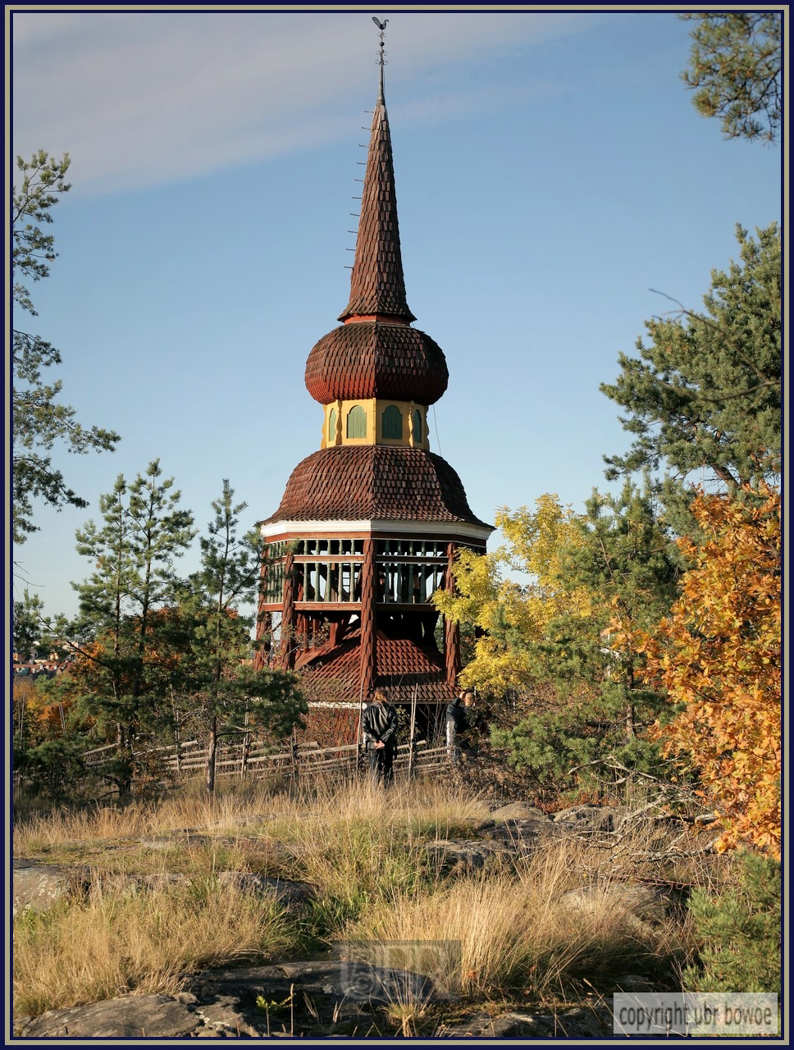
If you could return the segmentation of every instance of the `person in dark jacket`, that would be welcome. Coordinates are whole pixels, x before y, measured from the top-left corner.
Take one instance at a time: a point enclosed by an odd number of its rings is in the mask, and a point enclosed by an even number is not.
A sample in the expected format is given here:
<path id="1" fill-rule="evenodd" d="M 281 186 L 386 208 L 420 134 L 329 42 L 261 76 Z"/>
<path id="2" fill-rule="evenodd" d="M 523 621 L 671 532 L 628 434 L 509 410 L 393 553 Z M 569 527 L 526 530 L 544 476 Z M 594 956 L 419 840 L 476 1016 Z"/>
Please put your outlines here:
<path id="1" fill-rule="evenodd" d="M 475 696 L 473 689 L 460 687 L 456 698 L 448 704 L 446 710 L 446 731 L 448 755 L 454 765 L 457 765 L 460 757 L 461 746 L 467 747 L 467 731 L 469 727 L 469 711 L 473 708 Z"/>
<path id="2" fill-rule="evenodd" d="M 362 730 L 364 742 L 369 755 L 370 769 L 373 780 L 386 786 L 393 782 L 393 765 L 397 747 L 397 711 L 388 701 L 388 696 L 385 690 L 376 688 L 372 703 L 365 709 L 362 719 Z"/>

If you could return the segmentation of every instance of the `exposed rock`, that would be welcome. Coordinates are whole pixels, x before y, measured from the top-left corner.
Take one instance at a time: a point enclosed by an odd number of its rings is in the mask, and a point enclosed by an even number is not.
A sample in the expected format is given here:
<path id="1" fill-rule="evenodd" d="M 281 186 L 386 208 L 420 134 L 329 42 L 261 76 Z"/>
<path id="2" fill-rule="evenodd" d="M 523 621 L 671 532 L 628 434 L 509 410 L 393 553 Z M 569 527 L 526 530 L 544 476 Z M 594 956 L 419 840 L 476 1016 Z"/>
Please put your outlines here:
<path id="1" fill-rule="evenodd" d="M 13 916 L 16 917 L 21 911 L 30 910 L 41 912 L 48 910 L 58 899 L 83 891 L 90 880 L 90 871 L 83 866 L 68 867 L 57 865 L 45 865 L 21 858 L 14 858 L 13 863 Z"/>
<path id="2" fill-rule="evenodd" d="M 547 841 L 555 837 L 560 838 L 564 833 L 564 828 L 557 825 L 543 815 L 539 817 L 519 818 L 509 818 L 496 823 L 488 832 L 490 838 L 510 846 L 516 853 L 528 853 L 541 839 Z"/>
<path id="3" fill-rule="evenodd" d="M 377 1007 L 397 1003 L 439 1001 L 437 991 L 428 977 L 365 964 L 336 961 L 301 961 L 273 966 L 206 972 L 193 979 L 193 992 L 184 992 L 174 997 L 159 995 L 131 995 L 68 1009 L 48 1011 L 36 1018 L 16 1018 L 14 1033 L 17 1038 L 120 1039 L 159 1038 L 257 1038 L 285 1036 L 344 1036 L 353 1032 L 384 1035 L 384 1020 Z M 567 1009 L 558 1013 L 512 1011 L 500 1014 L 483 1010 L 465 1020 L 438 1028 L 437 1038 L 601 1038 L 612 1035 L 612 1014 L 605 1005 Z M 643 980 L 626 975 L 623 987 Z"/>
<path id="4" fill-rule="evenodd" d="M 440 1026 L 438 1033 L 439 1037 L 460 1039 L 507 1038 L 519 1038 L 536 1037 L 540 1034 L 533 1016 L 515 1013 L 494 1016 L 488 1013 L 479 1013 L 472 1017 L 456 1024 Z"/>
<path id="5" fill-rule="evenodd" d="M 442 872 L 448 873 L 452 872 L 461 873 L 483 868 L 488 862 L 493 862 L 497 858 L 507 861 L 515 851 L 510 845 L 492 840 L 481 840 L 437 839 L 427 844 L 426 851 L 436 862 Z"/>
<path id="6" fill-rule="evenodd" d="M 190 1035 L 203 1024 L 192 1006 L 163 995 L 142 995 L 121 997 L 84 1006 L 48 1011 L 33 1019 L 19 1019 L 15 1025 L 15 1033 L 18 1037 L 135 1039 L 142 1038 L 177 1038 Z"/>
<path id="7" fill-rule="evenodd" d="M 616 991 L 629 992 L 645 992 L 658 991 L 658 986 L 647 978 L 643 976 L 634 974 L 626 974 L 618 978 L 615 983 L 616 987 Z"/>
<path id="8" fill-rule="evenodd" d="M 560 898 L 560 902 L 570 907 L 583 911 L 593 911 L 603 906 L 607 899 L 617 902 L 640 922 L 649 923 L 658 923 L 665 920 L 673 903 L 671 897 L 664 887 L 653 886 L 640 883 L 601 883 L 595 882 L 566 892 Z"/>
<path id="9" fill-rule="evenodd" d="M 215 997 L 232 997 L 253 1002 L 260 996 L 267 1002 L 282 1003 L 299 993 L 306 993 L 311 996 L 318 1011 L 324 1004 L 364 1004 L 368 1006 L 407 1002 L 429 1003 L 448 1000 L 450 993 L 436 985 L 430 976 L 351 960 L 336 959 L 286 962 L 275 965 L 203 972 L 191 981 L 191 989 L 203 1003 Z"/>
<path id="10" fill-rule="evenodd" d="M 513 1011 L 502 1014 L 480 1013 L 463 1022 L 441 1028 L 437 1034 L 442 1037 L 475 1039 L 480 1038 L 602 1038 L 613 1035 L 612 1014 L 608 1007 L 600 1006 L 591 1008 L 577 1007 L 562 1011 L 556 1014 L 540 1013 L 528 1013 Z"/>
<path id="11" fill-rule="evenodd" d="M 550 819 L 539 809 L 521 801 L 516 801 L 500 807 L 491 812 L 491 819 L 500 821 L 533 818 L 544 822 Z"/>
<path id="12" fill-rule="evenodd" d="M 107 892 L 122 892 L 129 896 L 143 890 L 156 890 L 183 884 L 189 881 L 189 876 L 177 873 L 159 872 L 140 876 L 123 873 L 108 873 L 94 877 L 87 888 L 91 893 L 100 894 Z"/>
<path id="13" fill-rule="evenodd" d="M 242 1009 L 238 1000 L 232 996 L 226 996 L 208 1004 L 198 1003 L 195 1009 L 196 1017 L 203 1022 L 204 1028 L 197 1031 L 196 1036 L 226 1035 L 233 1037 L 247 1036 L 258 1038 L 264 1034 L 266 1027 L 266 1018 L 261 1014 L 261 1022 L 258 1026 L 249 1022 L 246 1012 Z"/>
<path id="14" fill-rule="evenodd" d="M 279 902 L 285 906 L 305 903 L 316 896 L 315 888 L 304 882 L 276 878 L 249 872 L 235 872 L 222 872 L 216 877 L 219 885 L 232 886 L 241 891 L 256 895 L 273 894 Z"/>
<path id="15" fill-rule="evenodd" d="M 441 1003 L 456 999 L 456 991 L 434 984 L 429 976 L 389 967 L 388 955 L 371 962 L 334 959 L 286 962 L 267 966 L 209 971 L 193 976 L 179 995 L 130 995 L 85 1006 L 49 1011 L 37 1018 L 16 1018 L 14 1035 L 25 1038 L 118 1039 L 317 1037 L 375 1037 L 393 1034 L 383 1007 L 408 1002 Z M 621 828 L 629 813 L 622 807 L 577 806 L 550 816 L 520 800 L 503 805 L 503 799 L 485 821 L 471 821 L 471 838 L 438 839 L 425 845 L 441 871 L 461 875 L 480 869 L 509 867 L 551 839 L 605 834 Z M 592 1005 L 552 1012 L 520 1009 L 501 1013 L 481 1003 L 471 1018 L 438 1028 L 437 1038 L 536 1040 L 549 1038 L 612 1039 L 612 1014 L 601 1000 Z M 189 881 L 190 876 L 166 872 L 149 875 L 110 874 L 97 877 L 87 865 L 44 865 L 33 860 L 15 859 L 13 866 L 14 915 L 27 908 L 43 911 L 65 895 L 116 890 L 135 892 Z M 640 926 L 662 922 L 678 901 L 671 889 L 637 882 L 609 883 L 595 881 L 568 892 L 560 900 L 581 912 L 601 906 L 604 893 Z M 246 893 L 272 895 L 285 907 L 301 906 L 311 901 L 318 891 L 309 884 L 246 871 L 229 871 L 218 874 L 218 882 Z M 167 835 L 129 841 L 155 849 L 172 849 L 222 841 L 193 828 Z M 292 846 L 256 839 L 259 850 L 254 866 L 270 867 L 274 850 L 290 858 Z M 627 973 L 614 983 L 619 991 L 652 991 L 645 977 Z M 260 824 L 268 817 L 254 816 L 234 823 Z M 243 835 L 223 841 L 235 844 L 247 841 Z"/>
<path id="16" fill-rule="evenodd" d="M 138 839 L 139 844 L 147 849 L 158 850 L 200 846 L 217 841 L 210 836 L 187 829 L 183 831 L 145 837 Z"/>

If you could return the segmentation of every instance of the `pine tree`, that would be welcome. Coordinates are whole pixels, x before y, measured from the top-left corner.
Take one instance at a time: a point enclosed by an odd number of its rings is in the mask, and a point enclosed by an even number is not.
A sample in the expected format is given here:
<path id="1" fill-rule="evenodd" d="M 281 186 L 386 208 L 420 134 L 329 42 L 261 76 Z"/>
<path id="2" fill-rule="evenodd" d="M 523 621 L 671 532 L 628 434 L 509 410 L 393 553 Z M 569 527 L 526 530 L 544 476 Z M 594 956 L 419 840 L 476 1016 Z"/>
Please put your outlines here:
<path id="1" fill-rule="evenodd" d="M 713 271 L 711 292 L 704 297 L 705 313 L 696 313 L 681 309 L 673 319 L 654 319 L 646 323 L 650 343 L 637 342 L 638 358 L 619 355 L 621 373 L 614 384 L 601 384 L 601 390 L 628 413 L 620 418 L 626 431 L 636 436 L 628 454 L 606 458 L 608 480 L 647 468 L 668 470 L 663 492 L 670 524 L 682 533 L 693 527 L 686 511 L 694 482 L 716 482 L 725 491 L 738 496 L 743 486 L 757 486 L 761 480 L 773 481 L 781 471 L 781 262 L 779 229 L 774 223 L 754 239 L 737 226 L 741 263 L 732 262 L 727 272 Z"/>
<path id="2" fill-rule="evenodd" d="M 13 497 L 12 510 L 14 543 L 21 544 L 36 527 L 33 523 L 33 499 L 40 499 L 56 508 L 66 505 L 85 507 L 87 502 L 71 489 L 48 453 L 57 442 L 63 442 L 70 452 L 82 454 L 92 451 L 112 451 L 120 438 L 115 432 L 95 427 L 85 428 L 75 419 L 76 411 L 58 400 L 62 385 L 59 380 L 47 385 L 42 370 L 61 364 L 61 354 L 51 343 L 20 329 L 18 315 L 21 310 L 36 315 L 28 289 L 20 282 L 20 278 L 37 281 L 49 276 L 49 265 L 57 256 L 52 235 L 43 233 L 42 225 L 52 223 L 51 210 L 71 187 L 64 179 L 70 164 L 68 153 L 59 161 L 40 150 L 28 163 L 18 156 L 16 165 L 22 174 L 21 186 L 13 193 L 13 293 L 14 315 L 13 338 Z"/>
<path id="3" fill-rule="evenodd" d="M 77 552 L 91 559 L 95 568 L 88 580 L 76 586 L 80 599 L 80 615 L 74 623 L 59 622 L 58 633 L 69 639 L 74 656 L 69 675 L 58 686 L 63 695 L 76 702 L 77 709 L 95 722 L 101 733 L 114 726 L 120 756 L 118 780 L 121 791 L 129 790 L 133 767 L 133 746 L 146 733 L 167 722 L 170 705 L 166 704 L 174 658 L 174 607 L 177 582 L 174 559 L 188 547 L 194 536 L 191 514 L 178 506 L 182 493 L 173 489 L 173 479 L 164 479 L 157 459 L 129 485 L 120 474 L 112 492 L 99 498 L 103 523 L 99 527 L 91 520 L 77 534 Z"/>
<path id="4" fill-rule="evenodd" d="M 689 966 L 683 973 L 684 989 L 695 992 L 763 993 L 780 995 L 782 931 L 781 922 L 781 866 L 778 860 L 743 851 L 737 857 L 738 875 L 737 884 L 713 896 L 701 887 L 693 891 L 689 906 L 696 933 L 701 944 L 696 965 Z"/>
<path id="5" fill-rule="evenodd" d="M 42 618 L 44 603 L 38 595 L 30 593 L 26 587 L 21 600 L 13 601 L 13 644 L 14 652 L 23 662 L 28 661 L 39 648 L 44 639 L 43 635 Z"/>
<path id="6" fill-rule="evenodd" d="M 771 143 L 777 140 L 781 121 L 782 12 L 752 11 L 681 13 L 680 18 L 698 21 L 693 31 L 689 68 L 681 75 L 687 87 L 694 90 L 693 103 L 703 116 L 720 118 L 725 138 L 761 139 Z"/>
<path id="7" fill-rule="evenodd" d="M 234 504 L 234 491 L 224 478 L 222 496 L 211 504 L 216 515 L 201 540 L 202 569 L 190 578 L 188 591 L 183 596 L 179 612 L 190 635 L 184 659 L 180 663 L 180 693 L 189 708 L 188 721 L 209 737 L 206 782 L 207 794 L 214 794 L 216 753 L 219 740 L 224 735 L 246 736 L 258 728 L 277 740 L 289 734 L 307 708 L 293 674 L 270 670 L 255 670 L 252 665 L 253 647 L 251 633 L 254 618 L 246 613 L 246 607 L 255 607 L 262 565 L 262 541 L 257 529 L 239 535 L 239 516 L 246 508 L 246 503 Z"/>

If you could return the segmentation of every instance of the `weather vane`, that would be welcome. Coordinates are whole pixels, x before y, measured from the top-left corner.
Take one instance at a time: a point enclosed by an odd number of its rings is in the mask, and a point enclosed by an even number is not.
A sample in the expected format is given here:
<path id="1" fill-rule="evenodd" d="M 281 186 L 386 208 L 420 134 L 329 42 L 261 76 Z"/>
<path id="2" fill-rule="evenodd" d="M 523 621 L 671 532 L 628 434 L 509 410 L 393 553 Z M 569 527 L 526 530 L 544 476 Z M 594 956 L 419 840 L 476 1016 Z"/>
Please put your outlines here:
<path id="1" fill-rule="evenodd" d="M 385 30 L 389 20 L 385 19 L 382 23 L 377 17 L 372 16 L 372 20 L 379 29 L 380 43 L 380 48 L 379 63 L 381 68 L 386 64 L 384 47 L 385 49 L 384 36 Z"/>

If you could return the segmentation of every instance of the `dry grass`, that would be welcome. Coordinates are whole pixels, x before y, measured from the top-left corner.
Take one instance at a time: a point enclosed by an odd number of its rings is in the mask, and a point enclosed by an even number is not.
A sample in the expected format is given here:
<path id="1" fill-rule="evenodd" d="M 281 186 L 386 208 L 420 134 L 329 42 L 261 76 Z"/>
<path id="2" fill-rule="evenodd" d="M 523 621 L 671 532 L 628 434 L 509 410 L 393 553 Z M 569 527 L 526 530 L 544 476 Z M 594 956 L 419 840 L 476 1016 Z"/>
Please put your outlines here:
<path id="1" fill-rule="evenodd" d="M 64 846 L 100 840 L 107 843 L 116 843 L 142 836 L 150 836 L 188 829 L 211 829 L 218 835 L 235 828 L 243 820 L 266 809 L 272 803 L 272 797 L 265 787 L 257 790 L 226 790 L 210 800 L 206 795 L 187 791 L 160 802 L 132 802 L 124 806 L 95 807 L 76 811 L 63 810 L 16 822 L 13 831 L 14 855 L 30 855 Z"/>
<path id="2" fill-rule="evenodd" d="M 687 925 L 667 919 L 635 883 L 643 876 L 705 884 L 722 876 L 698 851 L 703 838 L 646 821 L 612 838 L 553 840 L 513 867 L 460 878 L 442 875 L 426 843 L 435 838 L 473 837 L 473 826 L 490 816 L 486 803 L 447 781 L 414 782 L 383 791 L 365 781 L 337 786 L 313 784 L 292 793 L 255 785 L 222 789 L 214 800 L 188 790 L 159 803 L 143 803 L 17 821 L 14 831 L 14 855 L 90 863 L 99 883 L 104 875 L 179 872 L 190 876 L 182 885 L 136 892 L 94 891 L 85 901 L 62 901 L 45 915 L 26 914 L 16 921 L 14 934 L 15 1010 L 19 1015 L 84 1003 L 128 992 L 173 994 L 191 971 L 244 959 L 293 955 L 307 946 L 340 940 L 460 942 L 460 966 L 442 952 L 433 979 L 471 999 L 508 996 L 515 1001 L 537 1001 L 576 994 L 588 981 L 606 990 L 620 974 L 645 972 L 667 980 L 692 947 Z M 318 889 L 317 899 L 296 917 L 288 920 L 271 899 L 259 900 L 215 883 L 214 875 L 223 870 L 251 871 L 308 881 Z M 389 1019 L 406 1037 L 416 1031 L 427 1004 L 396 1001 L 390 1008 Z M 146 840 L 171 834 L 175 840 L 154 850 Z"/>
<path id="3" fill-rule="evenodd" d="M 577 844 L 565 841 L 541 850 L 522 866 L 517 879 L 504 873 L 472 877 L 446 885 L 431 895 L 400 893 L 348 925 L 345 933 L 351 940 L 460 942 L 460 986 L 463 997 L 488 997 L 518 992 L 534 999 L 569 995 L 583 977 L 602 982 L 621 974 L 646 970 L 667 961 L 680 950 L 670 921 L 647 922 L 638 917 L 638 898 L 627 895 L 625 885 L 604 880 L 583 887 L 576 861 Z M 444 972 L 444 965 L 451 957 L 442 952 L 438 957 L 442 968 L 431 976 L 446 986 L 456 975 Z"/>
<path id="4" fill-rule="evenodd" d="M 359 821 L 375 825 L 387 822 L 398 828 L 419 832 L 463 827 L 488 815 L 487 805 L 477 798 L 463 798 L 447 783 L 422 782 L 400 785 L 385 793 L 364 780 L 336 787 L 319 782 L 300 791 L 274 793 L 266 785 L 224 786 L 212 800 L 200 792 L 187 790 L 160 802 L 133 802 L 123 807 L 98 807 L 77 811 L 62 810 L 16 822 L 13 831 L 14 856 L 32 856 L 66 847 L 76 847 L 100 841 L 111 846 L 134 839 L 190 830 L 218 836 L 232 835 L 245 826 L 246 834 L 252 834 L 252 819 L 259 818 L 267 824 L 266 833 L 281 840 L 300 839 L 307 822 L 328 826 Z"/>
<path id="5" fill-rule="evenodd" d="M 175 994 L 183 986 L 186 975 L 199 969 L 246 959 L 271 958 L 290 947 L 294 939 L 283 912 L 272 898 L 257 899 L 209 879 L 182 886 L 159 888 L 146 891 L 102 891 L 97 885 L 85 901 L 56 904 L 47 914 L 27 913 L 15 923 L 13 942 L 14 964 L 14 1010 L 17 1015 L 35 1015 L 45 1010 L 93 1002 L 127 993 Z"/>
<path id="6" fill-rule="evenodd" d="M 415 883 L 415 875 L 427 867 L 423 844 L 430 839 L 461 833 L 470 834 L 472 825 L 487 814 L 487 807 L 478 799 L 461 799 L 450 789 L 431 785 L 428 791 L 414 785 L 396 787 L 386 792 L 366 781 L 355 785 L 347 785 L 335 794 L 320 793 L 307 800 L 295 799 L 289 812 L 283 809 L 266 827 L 266 835 L 288 845 L 294 858 L 295 872 L 333 895 L 348 895 L 359 890 L 371 893 L 377 885 L 391 892 Z"/>

